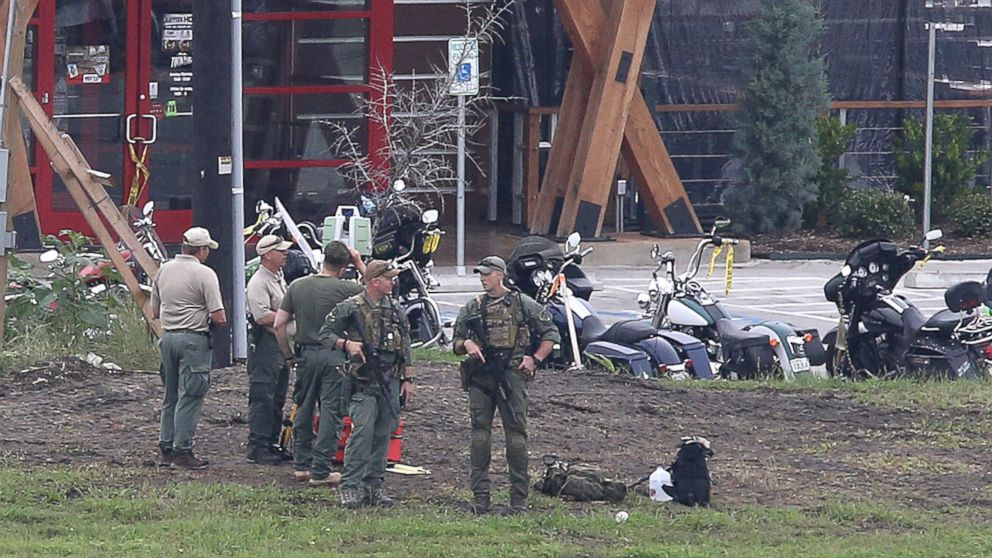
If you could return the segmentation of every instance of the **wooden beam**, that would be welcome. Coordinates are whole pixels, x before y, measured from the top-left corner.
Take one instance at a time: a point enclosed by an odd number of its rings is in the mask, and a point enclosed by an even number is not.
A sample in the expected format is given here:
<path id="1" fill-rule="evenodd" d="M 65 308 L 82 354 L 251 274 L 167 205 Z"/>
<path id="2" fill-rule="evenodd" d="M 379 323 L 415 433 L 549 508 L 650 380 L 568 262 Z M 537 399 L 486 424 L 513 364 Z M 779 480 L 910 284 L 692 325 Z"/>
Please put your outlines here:
<path id="1" fill-rule="evenodd" d="M 13 218 L 19 214 L 34 210 L 34 199 L 28 162 L 21 128 L 16 99 L 9 95 L 6 100 L 5 121 L 3 129 L 3 143 L 10 153 L 7 176 L 1 178 L 7 181 L 5 203 L 0 203 L 0 209 L 7 212 L 6 222 L 0 222 L 0 234 L 13 229 Z M 7 76 L 21 76 L 23 72 L 26 29 L 30 18 L 34 12 L 39 0 L 2 0 L 0 4 L 0 54 L 7 50 L 6 42 L 7 28 L 12 27 L 9 61 Z M 5 300 L 9 274 L 9 258 L 5 255 L 0 257 L 0 349 L 4 344 L 6 319 L 6 305 Z M 8 15 L 12 1 L 18 1 L 14 6 L 14 22 L 8 21 Z M 33 212 L 37 224 L 37 211 Z"/>
<path id="2" fill-rule="evenodd" d="M 553 140 L 546 169 L 536 205 L 536 209 L 530 217 L 530 232 L 543 235 L 553 232 L 551 228 L 557 229 L 557 216 L 564 201 L 564 194 L 575 157 L 582 122 L 589 100 L 589 85 L 592 81 L 593 74 L 588 63 L 577 56 L 573 58 L 566 83 L 556 131 Z"/>
<path id="3" fill-rule="evenodd" d="M 53 169 L 60 175 L 67 189 L 93 233 L 104 248 L 151 328 L 157 335 L 161 336 L 161 325 L 153 316 L 148 296 L 141 288 L 136 277 L 123 256 L 118 250 L 113 237 L 105 225 L 97 209 L 104 213 L 103 217 L 112 223 L 123 220 L 118 210 L 109 199 L 104 188 L 94 181 L 86 171 L 90 166 L 77 159 L 78 151 L 71 139 L 57 130 L 21 79 L 12 78 L 9 84 L 20 99 L 25 116 L 38 141 L 50 159 Z M 140 263 L 142 255 L 152 261 L 128 227 L 127 231 L 137 246 L 135 254 Z M 108 216 L 105 201 L 111 204 Z M 121 236 L 127 244 L 126 235 Z"/>
<path id="4" fill-rule="evenodd" d="M 680 178 L 677 173 L 658 130 L 657 125 L 641 93 L 638 89 L 634 92 L 624 133 L 623 154 L 639 186 L 648 190 L 642 193 L 650 215 L 671 234 L 674 229 L 665 208 L 680 201 L 683 208 L 682 217 L 689 220 L 698 233 L 702 229 Z M 601 3 L 571 0 L 556 0 L 563 23 L 575 47 L 577 56 L 573 58 L 573 69 L 578 61 L 585 61 L 592 64 L 598 48 L 599 33 L 606 21 L 607 15 Z M 565 109 L 563 102 L 562 114 Z"/>
<path id="5" fill-rule="evenodd" d="M 32 128 L 38 136 L 49 136 L 49 144 L 44 147 L 50 157 L 56 154 L 68 164 L 68 170 L 76 177 L 77 181 L 90 200 L 87 205 L 98 208 L 102 216 L 110 225 L 113 230 L 132 253 L 138 263 L 149 277 L 154 277 L 158 270 L 158 264 L 145 250 L 128 223 L 99 181 L 90 174 L 91 168 L 69 135 L 58 130 L 48 118 L 43 109 L 20 78 L 13 78 L 10 84 L 13 91 L 19 97 Z M 49 151 L 49 145 L 55 152 Z"/>
<path id="6" fill-rule="evenodd" d="M 614 174 L 634 93 L 638 91 L 637 81 L 656 0 L 617 0 L 602 38 L 601 51 L 593 60 L 595 75 L 575 155 L 575 164 L 569 180 L 557 232 L 558 236 L 566 236 L 573 231 L 578 231 L 585 237 L 598 237 L 612 185 Z M 590 25 L 591 21 L 574 20 L 577 26 Z M 578 4 L 577 0 L 566 0 L 564 4 Z"/>

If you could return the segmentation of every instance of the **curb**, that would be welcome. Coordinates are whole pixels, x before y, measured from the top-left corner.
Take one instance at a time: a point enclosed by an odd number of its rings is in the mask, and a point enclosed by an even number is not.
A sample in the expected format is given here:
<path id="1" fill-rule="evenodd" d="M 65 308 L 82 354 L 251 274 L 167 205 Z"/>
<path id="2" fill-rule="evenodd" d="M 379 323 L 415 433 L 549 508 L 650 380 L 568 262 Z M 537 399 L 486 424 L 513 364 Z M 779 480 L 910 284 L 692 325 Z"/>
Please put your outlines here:
<path id="1" fill-rule="evenodd" d="M 762 259 L 774 261 L 799 260 L 846 260 L 848 253 L 826 252 L 752 252 L 751 257 L 757 259 Z M 966 253 L 964 254 L 943 254 L 934 256 L 931 261 L 963 261 L 986 260 L 992 259 L 992 254 L 974 254 Z"/>

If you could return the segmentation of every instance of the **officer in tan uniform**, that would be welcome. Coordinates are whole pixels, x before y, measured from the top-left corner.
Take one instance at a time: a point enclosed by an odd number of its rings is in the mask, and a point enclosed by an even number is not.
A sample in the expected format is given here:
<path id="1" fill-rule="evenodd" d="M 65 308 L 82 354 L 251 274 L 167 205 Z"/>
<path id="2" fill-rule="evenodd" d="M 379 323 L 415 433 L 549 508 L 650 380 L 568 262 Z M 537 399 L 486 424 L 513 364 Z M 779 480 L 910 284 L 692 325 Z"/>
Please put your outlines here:
<path id="1" fill-rule="evenodd" d="M 473 511 L 478 514 L 488 513 L 491 505 L 489 470 L 491 458 L 491 435 L 495 410 L 499 409 L 506 440 L 506 457 L 510 481 L 510 512 L 525 512 L 529 486 L 526 418 L 527 408 L 527 385 L 553 349 L 560 336 L 549 315 L 537 302 L 521 292 L 508 290 L 503 284 L 507 265 L 499 256 L 487 256 L 473 269 L 479 276 L 485 293 L 469 301 L 460 311 L 454 327 L 453 346 L 454 353 L 470 357 L 462 366 L 463 388 L 468 390 L 472 431 L 470 448 L 471 470 L 470 482 L 474 494 Z"/>
<path id="2" fill-rule="evenodd" d="M 281 352 L 273 328 L 277 312 L 288 288 L 281 272 L 287 260 L 287 251 L 293 244 L 275 235 L 265 235 L 256 243 L 256 251 L 260 259 L 260 266 L 247 284 L 247 305 L 251 321 L 247 362 L 247 370 L 249 378 L 249 396 L 248 419 L 249 428 L 247 460 L 251 463 L 275 465 L 283 462 L 282 452 L 277 446 L 282 423 L 283 408 L 288 388 L 289 368 Z"/>
<path id="3" fill-rule="evenodd" d="M 204 264 L 211 250 L 218 247 L 205 228 L 193 227 L 183 234 L 182 253 L 162 265 L 153 282 L 151 301 L 153 315 L 160 319 L 164 332 L 160 345 L 162 362 L 160 373 L 166 390 L 162 410 L 159 444 L 163 462 L 191 469 L 204 469 L 208 462 L 193 455 L 194 435 L 203 404 L 203 399 L 209 388 L 209 374 L 211 367 L 211 354 L 209 335 L 211 323 L 221 326 L 227 323 L 216 273 Z"/>

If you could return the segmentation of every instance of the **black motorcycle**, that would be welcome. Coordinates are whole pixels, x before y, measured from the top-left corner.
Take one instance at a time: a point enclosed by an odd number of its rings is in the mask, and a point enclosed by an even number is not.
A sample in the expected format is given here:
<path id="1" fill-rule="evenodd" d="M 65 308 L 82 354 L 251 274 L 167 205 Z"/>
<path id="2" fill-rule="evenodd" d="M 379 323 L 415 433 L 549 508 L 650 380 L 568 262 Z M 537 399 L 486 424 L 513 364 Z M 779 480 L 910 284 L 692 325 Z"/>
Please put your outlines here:
<path id="1" fill-rule="evenodd" d="M 684 333 L 655 329 L 648 320 L 626 320 L 607 326 L 589 302 L 594 287 L 581 268 L 582 258 L 593 249 L 581 250 L 579 233 L 572 233 L 563 249 L 548 239 L 537 236 L 526 237 L 517 244 L 508 261 L 508 283 L 533 298 L 547 309 L 562 338 L 562 346 L 556 353 L 556 364 L 563 366 L 577 366 L 583 358 L 645 378 L 666 377 L 674 379 L 699 378 L 714 379 L 704 344 Z"/>
<path id="2" fill-rule="evenodd" d="M 948 289 L 944 297 L 947 308 L 928 318 L 908 299 L 893 292 L 900 279 L 918 263 L 943 249 L 930 250 L 915 246 L 902 251 L 891 241 L 880 239 L 861 243 L 850 252 L 841 271 L 827 282 L 824 288 L 826 300 L 836 303 L 841 323 L 824 337 L 827 355 L 827 370 L 831 375 L 851 378 L 912 376 L 926 378 L 976 378 L 984 375 L 985 362 L 992 337 L 992 320 L 980 315 L 978 310 L 988 298 L 986 286 L 974 281 L 961 283 Z M 926 239 L 933 242 L 942 236 L 940 230 L 927 232 Z"/>
<path id="3" fill-rule="evenodd" d="M 411 327 L 412 347 L 429 346 L 444 341 L 444 334 L 438 305 L 429 292 L 440 285 L 432 275 L 433 257 L 439 246 L 443 232 L 438 225 L 439 212 L 435 209 L 424 210 L 415 202 L 399 195 L 405 188 L 400 180 L 389 191 L 375 198 L 363 196 L 360 208 L 362 215 L 372 219 L 372 258 L 390 261 L 400 270 L 394 295 L 399 299 L 404 308 Z"/>

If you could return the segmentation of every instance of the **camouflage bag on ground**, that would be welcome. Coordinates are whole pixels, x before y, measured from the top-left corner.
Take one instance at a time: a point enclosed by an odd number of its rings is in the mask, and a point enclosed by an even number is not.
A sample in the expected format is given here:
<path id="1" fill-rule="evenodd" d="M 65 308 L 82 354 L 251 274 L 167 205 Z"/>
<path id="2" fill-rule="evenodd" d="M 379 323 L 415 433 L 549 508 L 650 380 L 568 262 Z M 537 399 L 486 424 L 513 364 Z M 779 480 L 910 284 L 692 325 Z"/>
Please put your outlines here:
<path id="1" fill-rule="evenodd" d="M 594 466 L 580 463 L 569 464 L 552 455 L 545 455 L 543 461 L 547 468 L 542 479 L 535 484 L 534 489 L 549 496 L 565 498 L 576 501 L 607 501 L 611 503 L 618 503 L 624 500 L 628 489 L 624 483 L 608 478 L 601 470 Z"/>

